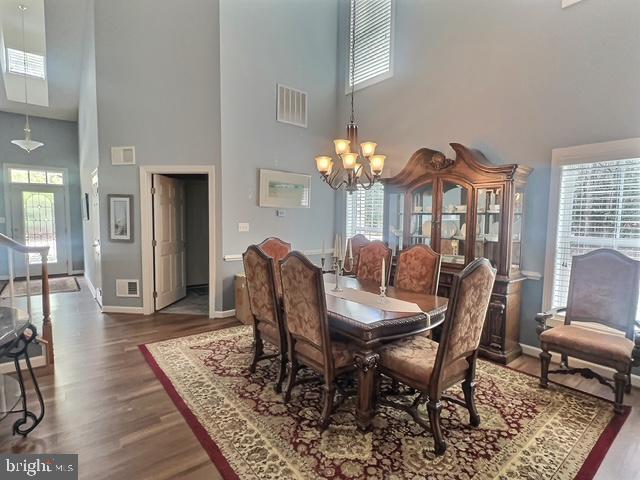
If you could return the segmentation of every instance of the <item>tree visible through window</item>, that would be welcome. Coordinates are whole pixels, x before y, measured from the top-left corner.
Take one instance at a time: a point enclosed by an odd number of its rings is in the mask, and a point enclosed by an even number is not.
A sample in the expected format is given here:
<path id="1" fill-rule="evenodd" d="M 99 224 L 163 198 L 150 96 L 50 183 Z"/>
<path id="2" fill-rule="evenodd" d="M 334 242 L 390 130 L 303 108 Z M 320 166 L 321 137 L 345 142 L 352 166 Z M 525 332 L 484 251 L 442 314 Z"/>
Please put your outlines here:
<path id="1" fill-rule="evenodd" d="M 351 193 L 347 193 L 346 210 L 346 233 L 349 238 L 357 234 L 363 234 L 370 240 L 383 240 L 384 187 L 381 183 L 375 183 L 371 189 L 367 190 L 359 186 L 356 192 Z"/>

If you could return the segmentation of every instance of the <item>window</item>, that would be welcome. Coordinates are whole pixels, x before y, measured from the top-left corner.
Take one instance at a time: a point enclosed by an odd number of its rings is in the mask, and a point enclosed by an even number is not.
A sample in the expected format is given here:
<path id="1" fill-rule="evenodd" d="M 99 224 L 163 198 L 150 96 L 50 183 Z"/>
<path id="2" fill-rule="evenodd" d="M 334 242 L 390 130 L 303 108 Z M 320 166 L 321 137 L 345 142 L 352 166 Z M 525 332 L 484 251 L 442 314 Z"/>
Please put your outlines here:
<path id="1" fill-rule="evenodd" d="M 554 308 L 566 305 L 572 260 L 573 256 L 583 254 L 598 248 L 612 248 L 640 261 L 640 151 L 636 152 L 638 158 L 607 159 L 616 154 L 584 154 L 577 158 L 575 149 L 573 154 L 566 152 L 558 163 L 554 157 L 555 177 L 552 182 L 552 195 L 550 209 L 550 224 L 548 254 L 551 258 L 548 262 L 545 283 L 545 306 Z M 636 144 L 640 149 L 640 138 Z M 621 142 L 607 142 L 612 145 Z M 565 151 L 572 149 L 558 149 Z"/>
<path id="2" fill-rule="evenodd" d="M 366 190 L 359 185 L 357 191 L 351 193 L 347 193 L 346 206 L 346 234 L 348 238 L 361 233 L 371 240 L 383 240 L 383 234 L 384 186 L 380 183 L 375 183 L 371 189 Z"/>
<path id="3" fill-rule="evenodd" d="M 59 185 L 64 185 L 64 175 L 62 171 L 56 170 L 28 169 L 26 168 L 10 168 L 10 183 L 19 183 Z"/>
<path id="4" fill-rule="evenodd" d="M 355 27 L 350 23 L 349 59 L 354 64 L 353 77 L 349 67 L 347 73 L 348 80 L 347 82 L 349 91 L 354 84 L 356 88 L 362 88 L 388 78 L 392 76 L 392 21 L 393 15 L 392 0 L 350 0 L 350 7 L 351 23 L 355 17 Z M 355 29 L 355 40 L 352 36 Z"/>
<path id="5" fill-rule="evenodd" d="M 40 55 L 13 49 L 7 47 L 7 57 L 8 71 L 14 74 L 31 76 L 43 79 L 45 78 L 45 62 L 44 57 Z M 25 67 L 25 54 L 26 56 L 26 70 Z"/>

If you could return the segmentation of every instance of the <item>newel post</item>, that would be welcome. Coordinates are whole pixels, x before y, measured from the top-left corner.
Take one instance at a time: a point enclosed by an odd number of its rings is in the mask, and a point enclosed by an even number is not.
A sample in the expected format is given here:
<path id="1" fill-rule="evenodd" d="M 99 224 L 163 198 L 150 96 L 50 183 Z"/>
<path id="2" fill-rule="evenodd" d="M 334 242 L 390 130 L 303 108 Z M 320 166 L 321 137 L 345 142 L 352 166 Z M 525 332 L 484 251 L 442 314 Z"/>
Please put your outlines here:
<path id="1" fill-rule="evenodd" d="M 46 341 L 47 361 L 49 366 L 53 367 L 54 363 L 54 358 L 53 339 L 50 312 L 50 297 L 48 277 L 48 266 L 47 262 L 48 252 L 49 248 L 40 253 L 41 257 L 42 279 L 42 309 L 43 315 L 42 332 L 42 337 Z"/>

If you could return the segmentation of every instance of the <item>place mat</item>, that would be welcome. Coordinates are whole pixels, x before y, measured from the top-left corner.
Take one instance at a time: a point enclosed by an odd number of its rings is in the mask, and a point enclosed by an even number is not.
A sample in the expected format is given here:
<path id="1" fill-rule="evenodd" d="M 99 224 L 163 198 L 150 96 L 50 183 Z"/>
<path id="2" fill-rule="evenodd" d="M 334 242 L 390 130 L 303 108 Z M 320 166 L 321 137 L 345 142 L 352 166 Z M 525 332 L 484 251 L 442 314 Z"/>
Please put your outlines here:
<path id="1" fill-rule="evenodd" d="M 391 312 L 414 313 L 423 313 L 417 304 L 389 297 L 386 297 L 385 301 L 381 302 L 380 296 L 376 294 L 360 290 L 345 287 L 340 292 L 332 291 L 335 287 L 335 283 L 325 282 L 325 293 L 337 297 L 376 308 L 385 311 Z"/>

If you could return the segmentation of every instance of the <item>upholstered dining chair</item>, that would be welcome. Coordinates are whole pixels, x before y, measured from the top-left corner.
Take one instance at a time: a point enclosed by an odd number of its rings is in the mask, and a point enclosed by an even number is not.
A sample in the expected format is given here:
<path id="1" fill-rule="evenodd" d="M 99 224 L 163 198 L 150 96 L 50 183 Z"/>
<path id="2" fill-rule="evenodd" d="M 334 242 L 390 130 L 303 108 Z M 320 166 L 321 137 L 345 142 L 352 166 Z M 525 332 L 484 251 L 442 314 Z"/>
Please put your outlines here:
<path id="1" fill-rule="evenodd" d="M 614 412 L 623 413 L 624 392 L 631 392 L 631 366 L 640 366 L 640 326 L 636 321 L 640 276 L 640 262 L 612 249 L 603 248 L 572 257 L 572 261 L 566 307 L 558 308 L 537 315 L 539 337 L 542 351 L 540 355 L 541 363 L 540 386 L 547 389 L 549 373 L 580 374 L 586 378 L 596 378 L 599 382 L 609 386 L 614 392 Z M 569 356 L 614 369 L 613 383 L 587 368 L 569 368 L 568 361 Z M 561 354 L 561 369 L 550 371 L 551 351 Z M 564 312 L 564 324 L 551 328 L 545 323 L 560 312 Z M 606 331 L 590 328 L 588 324 L 600 324 L 610 328 Z M 583 324 L 573 322 L 589 322 Z"/>
<path id="2" fill-rule="evenodd" d="M 262 360 L 279 356 L 280 360 L 278 377 L 275 386 L 275 391 L 280 393 L 286 372 L 287 354 L 286 337 L 282 317 L 282 313 L 277 296 L 275 285 L 276 279 L 274 260 L 256 245 L 250 245 L 243 254 L 243 258 L 250 309 L 253 317 L 254 345 L 253 358 L 250 367 L 250 372 L 255 373 L 257 363 Z M 276 354 L 264 354 L 264 344 L 265 340 L 279 350 Z"/>
<path id="3" fill-rule="evenodd" d="M 392 251 L 382 241 L 373 241 L 364 246 L 360 250 L 356 277 L 360 280 L 372 280 L 379 284 L 381 280 L 381 267 L 382 259 L 385 258 L 385 275 L 386 273 L 385 283 L 388 284 L 390 273 Z"/>
<path id="4" fill-rule="evenodd" d="M 461 273 L 454 278 L 440 343 L 434 342 L 425 335 L 416 335 L 385 346 L 380 352 L 379 369 L 381 373 L 419 391 L 411 406 L 380 398 L 381 404 L 407 411 L 424 429 L 431 429 L 434 438 L 435 454 L 440 455 L 446 451 L 446 443 L 441 429 L 440 418 L 443 399 L 464 406 L 468 410 L 471 426 L 478 426 L 480 422 L 474 399 L 476 358 L 496 273 L 487 259 L 479 258 L 470 263 Z M 464 401 L 444 395 L 445 390 L 462 381 Z M 426 401 L 429 425 L 418 412 L 418 406 Z"/>
<path id="5" fill-rule="evenodd" d="M 258 246 L 269 256 L 274 259 L 276 278 L 276 291 L 279 298 L 281 295 L 281 291 L 280 270 L 279 261 L 285 257 L 291 250 L 291 244 L 276 237 L 269 237 L 262 241 Z"/>
<path id="6" fill-rule="evenodd" d="M 349 262 L 348 259 L 345 265 L 345 269 L 350 271 L 349 273 L 354 276 L 357 275 L 359 256 L 361 248 L 371 243 L 367 237 L 362 234 L 357 234 L 350 238 L 351 244 L 351 249 L 353 257 L 353 263 Z"/>
<path id="7" fill-rule="evenodd" d="M 441 255 L 432 250 L 429 246 L 421 244 L 416 244 L 404 250 L 399 254 L 396 267 L 394 286 L 400 289 L 433 295 L 437 295 L 438 284 L 440 272 L 441 259 Z"/>
<path id="8" fill-rule="evenodd" d="M 332 339 L 329 330 L 322 270 L 301 253 L 294 250 L 281 263 L 283 294 L 283 303 L 287 335 L 289 359 L 287 385 L 284 397 L 286 403 L 290 400 L 298 371 L 303 364 L 324 377 L 323 408 L 319 424 L 323 430 L 329 426 L 336 390 L 335 378 L 353 369 L 353 349 L 345 343 Z"/>

